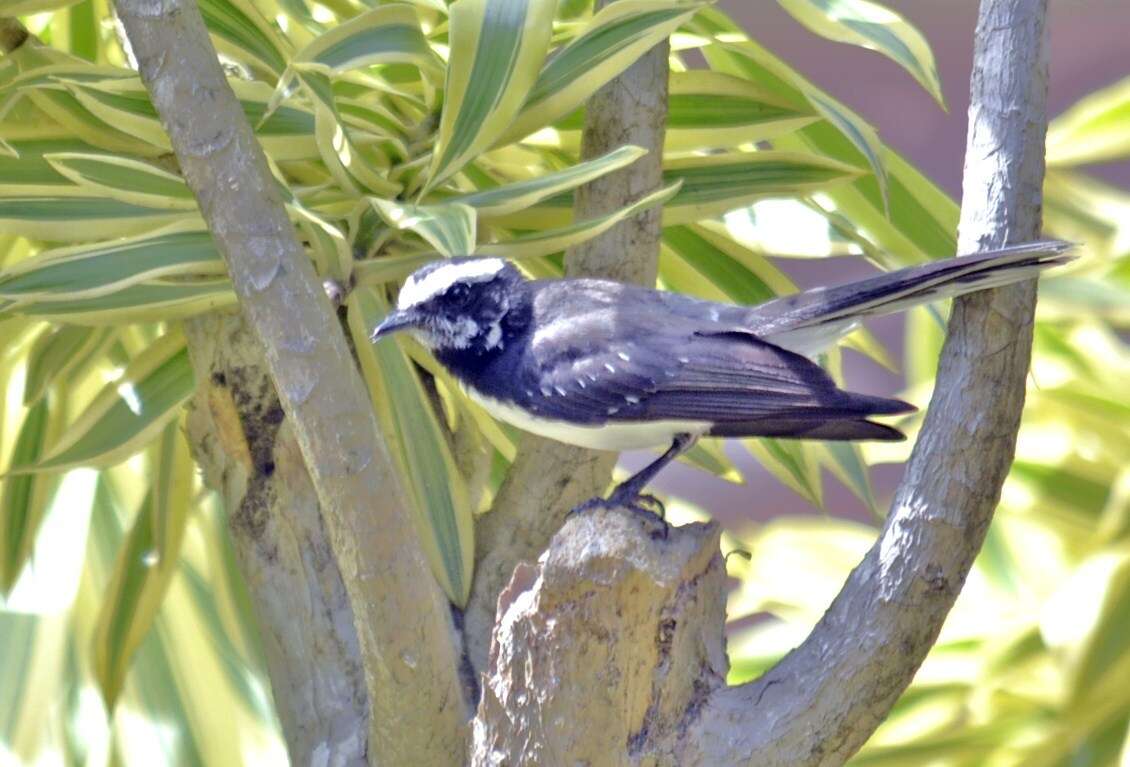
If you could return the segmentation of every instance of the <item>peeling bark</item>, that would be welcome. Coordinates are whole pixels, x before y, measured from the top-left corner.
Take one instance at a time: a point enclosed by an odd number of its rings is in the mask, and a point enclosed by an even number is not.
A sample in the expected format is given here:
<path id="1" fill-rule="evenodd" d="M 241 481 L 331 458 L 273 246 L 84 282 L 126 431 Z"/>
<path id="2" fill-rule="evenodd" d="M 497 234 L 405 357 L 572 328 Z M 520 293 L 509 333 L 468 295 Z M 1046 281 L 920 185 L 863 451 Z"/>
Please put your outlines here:
<path id="1" fill-rule="evenodd" d="M 459 668 L 461 660 L 448 602 L 432 578 L 408 513 L 403 490 L 379 432 L 373 410 L 335 314 L 285 212 L 263 154 L 226 79 L 195 3 L 190 0 L 116 0 L 117 11 L 138 63 L 139 72 L 232 279 L 244 320 L 255 338 L 321 506 L 322 518 L 352 610 L 370 709 L 367 733 L 356 734 L 371 764 L 457 764 L 465 754 L 469 706 Z M 303 611 L 304 593 L 318 592 L 322 586 L 308 583 L 304 592 L 287 594 L 281 585 L 266 596 L 289 600 L 260 612 L 285 622 L 288 610 Z M 268 511 L 250 509 L 236 524 L 248 524 L 250 537 L 269 527 Z M 317 745 L 312 753 L 291 754 L 296 763 L 307 764 L 327 756 Z M 308 520 L 287 519 L 279 529 L 309 529 Z M 285 627 L 264 625 L 264 633 L 287 636 Z M 291 512 L 277 504 L 270 511 Z"/>
<path id="2" fill-rule="evenodd" d="M 465 639 L 472 666 L 480 672 L 485 668 L 498 595 L 519 562 L 534 560 L 546 547 L 570 509 L 602 492 L 608 486 L 616 460 L 616 454 L 595 452 L 525 434 L 514 463 L 489 514 L 482 518 L 476 532 L 476 575 L 466 613 Z M 628 143 L 649 149 L 649 153 L 629 166 L 584 185 L 578 191 L 574 208 L 575 221 L 611 213 L 659 188 L 662 180 L 662 155 L 667 113 L 669 43 L 665 42 L 652 49 L 588 100 L 582 139 L 582 159 L 592 159 Z M 566 252 L 566 272 L 571 276 L 593 276 L 654 286 L 658 268 L 661 211 L 656 207 L 622 222 L 603 234 Z M 598 0 L 597 10 L 611 0 Z"/>

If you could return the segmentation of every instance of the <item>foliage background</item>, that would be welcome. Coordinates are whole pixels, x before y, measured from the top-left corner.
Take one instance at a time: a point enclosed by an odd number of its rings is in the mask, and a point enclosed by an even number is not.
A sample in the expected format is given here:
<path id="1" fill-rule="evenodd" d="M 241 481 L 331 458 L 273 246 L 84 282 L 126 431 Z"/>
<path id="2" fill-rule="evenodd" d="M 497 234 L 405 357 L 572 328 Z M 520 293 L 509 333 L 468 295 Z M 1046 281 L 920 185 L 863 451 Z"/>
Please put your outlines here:
<path id="1" fill-rule="evenodd" d="M 88 248 L 73 267 L 18 297 L 11 278 L 0 278 L 5 404 L 0 422 L 3 466 L 96 464 L 104 469 L 10 475 L 3 480 L 3 585 L 11 589 L 0 617 L 0 752 L 6 759 L 43 762 L 208 763 L 278 761 L 284 757 L 250 609 L 224 533 L 224 513 L 194 477 L 175 415 L 191 390 L 175 323 L 152 323 L 170 308 L 148 309 L 130 288 L 190 278 L 193 293 L 176 301 L 177 313 L 230 304 L 213 261 L 197 249 L 150 248 L 149 253 L 187 255 L 173 265 L 160 261 L 138 284 L 136 262 L 114 274 Z M 1120 630 L 1130 609 L 1130 412 L 1126 394 L 1130 196 L 1091 165 L 1130 158 L 1130 80 L 1123 80 L 1072 108 L 1054 124 L 1049 139 L 1048 231 L 1086 244 L 1086 260 L 1067 274 L 1044 281 L 1028 406 L 1017 461 L 985 550 L 937 647 L 905 698 L 856 761 L 891 764 L 1110 764 L 1126 757 L 1126 733 L 1130 721 L 1130 652 Z M 794 260 L 768 261 L 784 244 L 807 259 L 862 252 L 884 268 L 949 254 L 957 208 L 895 154 L 886 152 L 859 119 L 780 65 L 775 76 L 719 42 L 725 19 L 704 12 L 676 38 L 676 70 L 699 56 L 750 88 L 738 94 L 775 108 L 757 129 L 776 149 L 804 152 L 817 184 L 858 175 L 859 181 L 819 190 L 786 174 L 765 188 L 729 187 L 721 198 L 702 203 L 686 196 L 693 177 L 668 204 L 681 227 L 668 230 L 661 279 L 673 288 L 734 300 L 756 300 L 789 287 Z M 586 229 L 561 231 L 544 256 L 530 257 L 524 231 L 567 225 L 551 198 L 518 205 L 506 217 L 469 214 L 444 196 L 563 169 L 575 162 L 568 117 L 559 144 L 475 154 L 480 163 L 438 190 L 433 211 L 351 206 L 362 190 L 392 194 L 383 184 L 426 178 L 424 148 L 444 126 L 405 123 L 426 113 L 413 100 L 431 103 L 443 64 L 423 47 L 409 51 L 413 65 L 376 63 L 368 72 L 393 94 L 379 109 L 339 80 L 334 101 L 320 97 L 325 70 L 303 69 L 310 81 L 289 95 L 268 150 L 298 198 L 293 203 L 323 275 L 340 277 L 355 268 L 378 290 L 360 291 L 350 308 L 359 335 L 382 310 L 385 286 L 437 249 L 456 252 L 477 239 L 505 253 L 522 252 L 532 272 L 553 275 L 561 266 L 552 254 Z M 72 63 L 13 85 L 14 71 L 2 70 L 5 173 L 0 173 L 1 264 L 10 269 L 51 245 L 150 231 L 172 221 L 178 241 L 200 244 L 183 212 L 192 210 L 161 164 L 91 164 L 89 147 L 74 145 L 76 122 L 64 123 L 59 146 L 34 149 L 13 96 L 22 86 L 44 100 L 81 93 L 85 109 L 127 124 L 144 139 L 153 122 L 128 88 L 82 86 L 107 74 Z M 738 488 L 740 504 L 709 502 L 725 512 L 733 546 L 753 556 L 729 558 L 738 583 L 730 605 L 735 682 L 759 672 L 804 635 L 874 536 L 874 526 L 859 520 L 789 513 L 751 526 L 745 511 L 749 488 Z M 403 443 L 433 445 L 434 452 L 416 455 L 399 445 L 406 471 L 415 476 L 422 533 L 431 536 L 436 572 L 456 600 L 465 587 L 465 549 L 474 497 L 490 494 L 513 438 L 450 401 L 496 451 L 494 477 L 482 488 L 452 470 L 437 421 Z M 881 514 L 883 486 L 870 484 L 857 452 L 782 444 L 743 446 L 764 465 L 757 483 L 778 482 L 811 506 L 841 507 L 840 483 L 874 514 Z M 225 51 L 272 87 L 288 57 L 362 7 L 354 2 L 326 3 L 316 16 L 303 1 L 280 0 L 295 42 L 279 62 L 253 25 Z M 122 64 L 101 0 L 27 21 L 53 48 L 104 63 Z M 938 319 L 926 310 L 902 319 L 913 342 L 901 353 L 872 336 L 853 337 L 854 346 L 885 362 L 902 358 L 907 398 L 925 404 L 940 339 Z M 685 110 L 670 167 L 699 162 L 705 149 L 752 163 L 752 123 L 739 140 L 715 138 L 713 113 Z M 369 363 L 367 371 L 376 406 L 393 423 L 396 406 L 424 408 L 404 352 Z M 141 208 L 116 219 L 92 216 L 86 230 L 68 229 L 76 197 L 97 195 Z M 343 145 L 333 126 L 358 129 L 376 176 L 359 176 L 340 166 Z M 705 468 L 733 479 L 754 465 L 743 453 L 700 450 L 695 477 Z M 76 137 L 138 163 L 157 155 L 107 133 Z M 898 61 L 931 87 L 928 49 Z M 213 28 L 240 35 L 224 13 L 245 3 L 211 3 Z M 827 3 L 781 2 L 812 26 Z M 902 448 L 866 448 L 867 463 L 900 461 Z M 271 89 L 246 88 L 260 115 L 272 104 Z M 823 236 L 799 246 L 779 233 L 817 229 Z M 444 538 L 436 509 L 447 509 L 458 534 Z M 834 98 L 855 75 L 819 81 Z M 77 447 L 56 441 L 69 424 L 71 432 L 91 436 Z M 444 472 L 451 482 L 437 493 L 423 478 Z M 694 224 L 734 207 L 724 226 Z M 720 189 L 722 178 L 699 174 L 699 189 Z M 673 503 L 673 516 L 702 514 L 693 504 Z M 690 107 L 704 80 L 684 79 Z M 850 49 L 820 41 L 829 61 Z M 902 80 L 914 83 L 890 62 L 865 52 Z M 376 257 L 354 266 L 348 246 Z M 50 317 L 59 328 L 49 332 L 29 316 Z M 51 196 L 53 208 L 30 206 L 30 197 Z M 792 52 L 763 36 L 760 41 L 791 60 Z M 912 41 L 900 18 L 879 16 Z M 161 413 L 161 418 L 129 419 L 128 410 Z M 946 81 L 947 95 L 966 89 L 959 78 Z M 559 43 L 579 28 L 565 23 L 558 28 Z"/>

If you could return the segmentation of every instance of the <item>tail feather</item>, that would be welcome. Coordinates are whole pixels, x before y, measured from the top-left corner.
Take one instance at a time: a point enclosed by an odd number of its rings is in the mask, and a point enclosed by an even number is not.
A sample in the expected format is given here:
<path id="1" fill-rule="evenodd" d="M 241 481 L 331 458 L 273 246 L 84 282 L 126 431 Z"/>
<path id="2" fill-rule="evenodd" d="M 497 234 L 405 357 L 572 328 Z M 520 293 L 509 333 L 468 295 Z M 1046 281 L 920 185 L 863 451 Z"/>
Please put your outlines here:
<path id="1" fill-rule="evenodd" d="M 1062 241 L 1037 241 L 907 268 L 831 288 L 819 288 L 767 302 L 753 309 L 750 315 L 750 327 L 768 341 L 799 353 L 812 354 L 820 351 L 851 330 L 861 318 L 897 312 L 932 301 L 990 288 L 999 287 L 1035 277 L 1043 270 L 1073 260 L 1069 252 L 1073 245 Z"/>

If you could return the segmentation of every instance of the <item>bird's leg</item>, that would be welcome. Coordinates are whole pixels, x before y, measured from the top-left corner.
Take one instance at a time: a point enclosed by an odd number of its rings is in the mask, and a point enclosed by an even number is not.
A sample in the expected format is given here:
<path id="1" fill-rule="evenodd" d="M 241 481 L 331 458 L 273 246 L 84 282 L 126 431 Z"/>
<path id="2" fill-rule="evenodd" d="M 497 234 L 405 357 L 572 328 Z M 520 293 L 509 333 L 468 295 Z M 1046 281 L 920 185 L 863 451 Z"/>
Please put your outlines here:
<path id="1" fill-rule="evenodd" d="M 641 493 L 647 484 L 669 463 L 697 443 L 698 436 L 686 433 L 675 435 L 671 446 L 662 455 L 615 488 L 607 499 L 596 497 L 572 509 L 568 515 L 580 514 L 596 508 L 605 508 L 624 507 L 656 519 L 662 528 L 652 536 L 666 538 L 668 527 L 663 515 L 665 511 L 662 503 L 653 496 Z M 655 508 L 660 510 L 656 514 Z"/>

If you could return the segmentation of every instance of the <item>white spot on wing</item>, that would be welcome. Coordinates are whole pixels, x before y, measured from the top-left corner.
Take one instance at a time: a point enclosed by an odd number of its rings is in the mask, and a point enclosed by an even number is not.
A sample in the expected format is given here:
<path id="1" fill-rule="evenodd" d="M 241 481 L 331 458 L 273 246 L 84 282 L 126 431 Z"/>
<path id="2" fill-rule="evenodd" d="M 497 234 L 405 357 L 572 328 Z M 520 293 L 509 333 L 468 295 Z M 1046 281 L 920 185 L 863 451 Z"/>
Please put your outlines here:
<path id="1" fill-rule="evenodd" d="M 505 267 L 506 262 L 499 258 L 487 258 L 462 262 L 442 264 L 428 272 L 421 278 L 417 279 L 415 275 L 410 276 L 401 289 L 398 299 L 398 309 L 402 310 L 418 304 L 444 292 L 453 284 L 460 281 L 471 282 L 483 282 L 493 278 Z"/>

